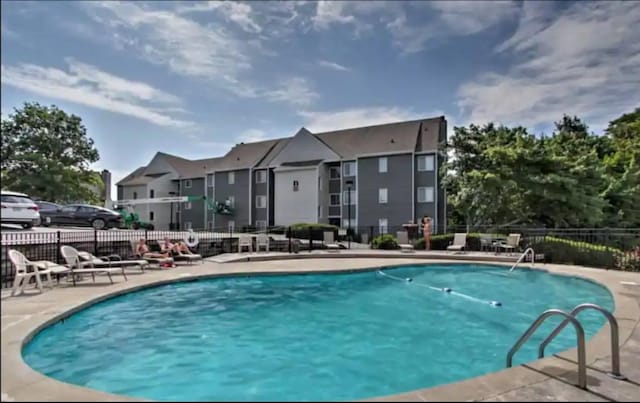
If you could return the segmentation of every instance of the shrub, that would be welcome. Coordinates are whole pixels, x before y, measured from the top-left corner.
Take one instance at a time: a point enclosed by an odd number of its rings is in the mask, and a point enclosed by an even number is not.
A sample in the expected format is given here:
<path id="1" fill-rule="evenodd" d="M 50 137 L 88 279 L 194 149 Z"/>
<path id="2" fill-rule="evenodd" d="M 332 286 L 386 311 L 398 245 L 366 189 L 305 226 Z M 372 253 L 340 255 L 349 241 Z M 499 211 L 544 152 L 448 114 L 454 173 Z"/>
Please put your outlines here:
<path id="1" fill-rule="evenodd" d="M 373 249 L 382 249 L 389 250 L 398 249 L 399 247 L 398 243 L 396 239 L 393 235 L 389 234 L 385 234 L 377 236 L 373 239 L 371 244 Z"/>
<path id="2" fill-rule="evenodd" d="M 446 250 L 448 246 L 452 244 L 454 238 L 454 234 L 440 234 L 438 235 L 433 235 L 431 238 L 431 250 Z M 475 233 L 467 234 L 465 250 L 478 251 L 480 250 L 480 234 Z M 425 248 L 424 238 L 419 238 L 415 246 L 416 249 L 420 250 Z"/>
<path id="3" fill-rule="evenodd" d="M 630 253 L 626 253 L 620 249 L 608 246 L 588 243 L 550 236 L 545 236 L 532 244 L 533 249 L 538 253 L 543 253 L 545 257 L 545 262 L 552 263 L 581 265 L 611 269 L 631 271 L 640 271 L 640 260 Z"/>
<path id="4" fill-rule="evenodd" d="M 334 234 L 334 239 L 337 235 L 338 227 L 333 225 L 312 223 L 298 223 L 290 225 L 291 232 L 291 236 L 294 238 L 304 239 L 323 240 L 325 231 L 332 231 Z"/>

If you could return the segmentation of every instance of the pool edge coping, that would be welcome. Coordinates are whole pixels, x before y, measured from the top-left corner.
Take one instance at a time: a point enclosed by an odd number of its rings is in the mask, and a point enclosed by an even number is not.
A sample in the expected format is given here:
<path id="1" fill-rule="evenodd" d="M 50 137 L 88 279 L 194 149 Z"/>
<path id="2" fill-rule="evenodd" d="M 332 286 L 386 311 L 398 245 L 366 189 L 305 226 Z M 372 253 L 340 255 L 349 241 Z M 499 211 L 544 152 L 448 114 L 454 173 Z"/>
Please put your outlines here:
<path id="1" fill-rule="evenodd" d="M 135 284 L 118 283 L 118 289 L 98 288 L 98 294 L 83 296 L 74 295 L 75 300 L 67 307 L 57 307 L 54 301 L 49 304 L 48 310 L 2 329 L 2 397 L 35 400 L 45 398 L 59 400 L 126 401 L 150 401 L 145 399 L 113 394 L 56 380 L 32 369 L 22 359 L 22 349 L 37 333 L 46 327 L 92 305 L 117 296 L 161 285 L 209 278 L 242 276 L 360 272 L 413 264 L 419 259 L 404 255 L 392 257 L 405 262 L 371 264 L 361 267 L 295 269 L 289 270 L 262 268 L 255 270 L 196 273 L 179 273 L 175 271 L 162 271 L 170 277 L 148 279 Z M 525 366 L 518 366 L 448 384 L 391 395 L 365 398 L 358 401 L 394 400 L 398 398 L 419 401 L 439 399 L 450 400 L 467 400 L 491 397 L 550 378 L 527 368 L 539 369 L 551 364 L 563 373 L 575 372 L 576 365 L 556 356 L 575 360 L 575 349 L 569 349 L 558 354 L 529 363 Z M 621 277 L 637 275 L 637 273 L 612 271 L 576 266 L 540 264 L 533 266 L 526 264 L 527 269 L 546 271 L 553 274 L 586 279 L 605 287 L 612 295 L 615 308 L 614 315 L 619 322 L 620 331 L 619 344 L 624 345 L 640 322 L 640 309 L 632 298 L 624 295 L 625 288 L 618 279 L 608 278 L 611 273 Z M 588 365 L 609 355 L 609 327 L 606 323 L 586 344 Z M 500 266 L 510 266 L 513 262 L 461 259 L 451 256 L 445 259 L 429 259 L 426 263 L 445 263 L 490 264 Z M 295 260 L 312 260 L 325 261 L 316 255 L 298 255 Z M 350 261 L 368 259 L 360 256 L 346 258 Z M 332 258 L 342 260 L 347 257 L 333 254 Z M 193 271 L 194 266 L 182 266 L 181 269 Z M 73 290 L 88 290 L 92 287 L 77 287 Z M 227 263 L 213 265 L 221 267 L 234 265 Z M 620 360 L 623 374 L 625 362 Z M 252 262 L 253 267 L 263 262 Z M 46 296 L 49 291 L 41 295 Z"/>

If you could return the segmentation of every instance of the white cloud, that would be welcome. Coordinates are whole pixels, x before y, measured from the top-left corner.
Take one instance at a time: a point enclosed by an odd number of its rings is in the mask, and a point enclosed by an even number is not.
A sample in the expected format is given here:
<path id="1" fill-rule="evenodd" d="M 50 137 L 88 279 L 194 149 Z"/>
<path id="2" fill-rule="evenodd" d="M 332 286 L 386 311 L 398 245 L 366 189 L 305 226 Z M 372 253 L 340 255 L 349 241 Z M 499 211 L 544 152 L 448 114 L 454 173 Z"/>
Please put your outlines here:
<path id="1" fill-rule="evenodd" d="M 127 80 L 102 71 L 93 66 L 78 62 L 72 59 L 67 59 L 69 71 L 29 64 L 21 64 L 17 66 L 1 66 L 2 85 L 8 85 L 43 96 L 72 102 L 138 118 L 160 126 L 186 127 L 193 124 L 177 118 L 172 115 L 179 106 L 180 99 L 141 82 Z"/>
<path id="2" fill-rule="evenodd" d="M 395 107 L 360 107 L 348 109 L 329 111 L 302 111 L 297 113 L 304 119 L 304 126 L 311 131 L 315 133 L 356 127 L 360 127 L 388 123 L 418 119 L 442 115 L 440 114 L 422 114 L 406 109 Z"/>
<path id="3" fill-rule="evenodd" d="M 221 86 L 241 96 L 255 96 L 254 91 L 248 86 L 240 84 L 239 73 L 251 69 L 251 61 L 249 56 L 250 46 L 224 29 L 204 26 L 195 21 L 173 12 L 162 10 L 154 10 L 143 7 L 137 3 L 101 2 L 85 3 L 93 18 L 107 27 L 111 33 L 115 32 L 124 37 L 133 37 L 137 39 L 128 44 L 139 56 L 155 64 L 165 65 L 176 74 L 214 81 Z"/>
<path id="4" fill-rule="evenodd" d="M 396 9 L 396 17 L 391 21 L 387 23 L 387 28 L 392 36 L 394 45 L 401 49 L 406 54 L 415 53 L 424 49 L 431 40 L 448 37 L 472 35 L 478 33 L 496 25 L 505 20 L 516 17 L 519 8 L 518 4 L 512 1 L 478 1 L 431 1 L 412 4 L 412 6 L 428 9 L 435 12 L 434 20 L 426 24 L 422 21 L 410 21 L 405 9 Z"/>
<path id="5" fill-rule="evenodd" d="M 579 116 L 601 128 L 609 120 L 636 107 L 640 101 L 640 9 L 630 2 L 577 3 L 559 14 L 547 8 L 543 14 L 537 6 L 530 5 L 523 8 L 519 27 L 512 37 L 497 47 L 496 51 L 515 58 L 516 62 L 504 73 L 485 73 L 475 80 L 463 84 L 458 91 L 459 102 L 469 121 L 479 123 L 490 121 L 531 126 L 550 123 L 558 119 L 565 113 Z"/>
<path id="6" fill-rule="evenodd" d="M 262 141 L 267 139 L 267 136 L 264 130 L 258 129 L 248 129 L 241 133 L 238 137 L 238 141 L 244 142 L 246 143 Z"/>
<path id="7" fill-rule="evenodd" d="M 325 60 L 320 60 L 318 63 L 320 66 L 339 71 L 351 71 L 351 69 L 347 67 L 334 62 L 329 61 Z"/>
<path id="8" fill-rule="evenodd" d="M 243 3 L 232 1 L 209 1 L 192 4 L 186 3 L 187 4 L 181 3 L 177 10 L 180 13 L 186 13 L 208 11 L 215 11 L 219 13 L 225 18 L 241 27 L 244 31 L 252 33 L 260 33 L 262 29 L 255 21 L 252 17 L 252 6 L 248 3 Z"/>
<path id="9" fill-rule="evenodd" d="M 333 24 L 338 24 L 353 23 L 356 18 L 352 15 L 343 14 L 348 3 L 343 1 L 330 1 L 322 0 L 317 3 L 316 14 L 312 19 L 315 29 L 327 29 Z"/>
<path id="10" fill-rule="evenodd" d="M 312 104 L 319 96 L 319 94 L 313 90 L 310 84 L 306 79 L 299 77 L 285 79 L 280 81 L 278 88 L 266 91 L 263 94 L 266 99 L 276 102 L 284 102 L 291 105 L 306 106 Z"/>

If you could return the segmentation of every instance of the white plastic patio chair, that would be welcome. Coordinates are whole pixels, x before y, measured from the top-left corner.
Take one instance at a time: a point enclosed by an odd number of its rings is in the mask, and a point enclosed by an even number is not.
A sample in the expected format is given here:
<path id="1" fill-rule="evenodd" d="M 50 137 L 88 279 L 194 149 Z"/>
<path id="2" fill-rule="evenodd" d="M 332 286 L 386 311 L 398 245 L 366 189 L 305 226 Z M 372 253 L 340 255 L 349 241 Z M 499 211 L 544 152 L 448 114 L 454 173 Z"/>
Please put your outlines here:
<path id="1" fill-rule="evenodd" d="M 335 243 L 334 236 L 334 232 L 332 231 L 324 231 L 323 236 L 323 241 L 329 252 L 339 252 L 340 246 L 339 244 Z"/>
<path id="2" fill-rule="evenodd" d="M 23 292 L 26 286 L 33 276 L 36 280 L 36 286 L 40 292 L 43 292 L 43 284 L 40 275 L 46 275 L 47 281 L 47 285 L 51 288 L 53 288 L 53 283 L 51 277 L 51 270 L 41 270 L 31 262 L 19 251 L 11 249 L 8 253 L 9 258 L 15 269 L 15 278 L 11 296 L 15 296 Z M 30 266 L 34 271 L 28 271 Z"/>
<path id="3" fill-rule="evenodd" d="M 455 233 L 453 242 L 451 245 L 447 246 L 447 250 L 452 250 L 460 252 L 462 252 L 466 246 L 466 240 L 467 234 L 465 233 Z"/>
<path id="4" fill-rule="evenodd" d="M 397 240 L 402 252 L 415 252 L 414 245 L 410 244 L 408 237 L 408 232 L 406 231 L 398 231 L 397 234 Z"/>
<path id="5" fill-rule="evenodd" d="M 252 252 L 253 250 L 253 245 L 252 238 L 251 236 L 243 235 L 239 235 L 238 242 L 238 253 L 241 253 L 244 247 L 248 247 L 248 252 Z"/>
<path id="6" fill-rule="evenodd" d="M 495 248 L 504 249 L 506 252 L 511 253 L 517 249 L 518 249 L 520 241 L 521 234 L 510 234 L 507 238 L 506 243 L 498 243 Z"/>
<path id="7" fill-rule="evenodd" d="M 256 251 L 259 252 L 262 246 L 263 247 L 265 248 L 266 252 L 269 252 L 270 244 L 270 240 L 268 235 L 263 233 L 257 235 L 256 240 Z"/>
<path id="8" fill-rule="evenodd" d="M 78 252 L 75 248 L 65 245 L 61 247 L 61 253 L 70 269 L 71 276 L 74 287 L 76 284 L 76 276 L 83 274 L 91 274 L 94 283 L 95 281 L 95 273 L 103 273 L 107 275 L 111 283 L 113 284 L 113 280 L 111 276 L 112 273 L 117 274 L 121 273 L 126 281 L 128 280 L 124 271 L 124 267 L 118 268 L 95 268 L 92 262 L 82 261 Z M 90 268 L 84 268 L 88 266 Z"/>
<path id="9" fill-rule="evenodd" d="M 135 260 L 122 260 L 119 255 L 114 255 L 102 257 L 97 257 L 89 252 L 83 251 L 78 251 L 78 254 L 81 260 L 85 262 L 91 262 L 93 265 L 93 267 L 100 268 L 104 267 L 111 268 L 117 268 L 131 266 L 138 266 L 143 273 L 145 268 L 149 266 L 149 262 L 143 259 Z"/>

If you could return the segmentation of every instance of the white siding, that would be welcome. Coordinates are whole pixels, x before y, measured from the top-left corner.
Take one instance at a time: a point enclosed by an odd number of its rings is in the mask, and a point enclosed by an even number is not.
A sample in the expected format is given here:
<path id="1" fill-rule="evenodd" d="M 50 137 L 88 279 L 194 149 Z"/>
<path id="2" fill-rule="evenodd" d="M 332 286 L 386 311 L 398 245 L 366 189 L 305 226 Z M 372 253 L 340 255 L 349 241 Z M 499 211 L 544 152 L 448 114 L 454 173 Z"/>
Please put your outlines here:
<path id="1" fill-rule="evenodd" d="M 288 225 L 299 222 L 316 223 L 318 214 L 318 183 L 316 167 L 308 169 L 277 171 L 275 172 L 274 209 L 274 215 L 275 225 Z M 293 191 L 293 182 L 298 180 L 299 186 L 299 191 Z"/>

